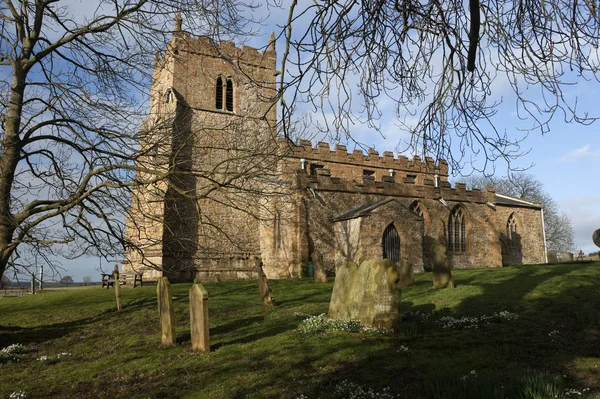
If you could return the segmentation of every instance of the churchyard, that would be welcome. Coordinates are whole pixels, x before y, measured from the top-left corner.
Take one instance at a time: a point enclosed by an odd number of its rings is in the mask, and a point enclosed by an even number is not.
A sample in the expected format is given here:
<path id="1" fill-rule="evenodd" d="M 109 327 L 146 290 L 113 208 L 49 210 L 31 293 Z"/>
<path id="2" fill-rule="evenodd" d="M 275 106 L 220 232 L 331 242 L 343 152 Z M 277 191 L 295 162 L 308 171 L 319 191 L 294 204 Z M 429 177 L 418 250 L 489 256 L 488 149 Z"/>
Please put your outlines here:
<path id="1" fill-rule="evenodd" d="M 581 264 L 507 267 L 499 269 L 452 270 L 454 288 L 432 289 L 432 273 L 416 273 L 414 286 L 402 287 L 402 323 L 394 335 L 379 329 L 363 329 L 357 322 L 329 322 L 323 314 L 327 314 L 334 281 L 319 283 L 311 279 L 269 281 L 275 306 L 264 306 L 256 280 L 204 284 L 209 296 L 210 354 L 191 351 L 188 290 L 191 284 L 172 284 L 176 345 L 162 347 L 155 286 L 121 290 L 122 312 L 116 312 L 114 291 L 94 287 L 0 300 L 0 353 L 0 397 L 57 398 L 495 398 L 600 398 L 600 263 Z"/>

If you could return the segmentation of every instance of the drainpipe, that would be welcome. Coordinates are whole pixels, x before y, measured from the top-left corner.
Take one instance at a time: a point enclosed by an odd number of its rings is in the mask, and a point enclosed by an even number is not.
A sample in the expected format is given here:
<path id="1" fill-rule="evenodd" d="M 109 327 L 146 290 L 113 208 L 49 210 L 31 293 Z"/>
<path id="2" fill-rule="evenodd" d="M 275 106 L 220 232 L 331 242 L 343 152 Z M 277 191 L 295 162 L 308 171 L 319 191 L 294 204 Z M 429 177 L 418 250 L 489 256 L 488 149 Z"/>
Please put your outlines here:
<path id="1" fill-rule="evenodd" d="M 542 227 L 543 238 L 544 244 L 544 253 L 545 263 L 548 263 L 546 238 L 545 231 L 545 230 L 544 211 L 542 207 L 541 209 Z"/>

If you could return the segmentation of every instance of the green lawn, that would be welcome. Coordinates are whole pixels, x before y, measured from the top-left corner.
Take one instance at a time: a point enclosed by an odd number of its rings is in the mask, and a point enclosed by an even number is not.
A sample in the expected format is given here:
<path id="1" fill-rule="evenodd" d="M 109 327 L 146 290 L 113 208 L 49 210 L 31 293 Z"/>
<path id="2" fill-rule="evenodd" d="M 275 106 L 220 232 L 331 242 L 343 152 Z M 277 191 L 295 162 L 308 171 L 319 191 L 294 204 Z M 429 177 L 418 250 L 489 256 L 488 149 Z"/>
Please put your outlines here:
<path id="1" fill-rule="evenodd" d="M 451 398 L 478 397 L 571 398 L 599 397 L 600 389 L 600 262 L 582 265 L 526 266 L 486 270 L 454 270 L 456 289 L 432 290 L 430 273 L 417 275 L 417 285 L 402 290 L 403 312 L 409 312 L 398 334 L 383 336 L 337 332 L 301 334 L 296 329 L 303 319 L 297 313 L 315 315 L 326 313 L 333 283 L 319 284 L 307 279 L 270 282 L 278 305 L 269 309 L 261 306 L 255 281 L 207 283 L 212 351 L 208 355 L 192 353 L 190 345 L 187 284 L 173 285 L 178 346 L 167 348 L 160 347 L 155 292 L 155 287 L 122 289 L 123 312 L 115 312 L 114 291 L 93 287 L 88 289 L 56 291 L 34 296 L 0 299 L 0 349 L 16 342 L 25 345 L 26 352 L 17 356 L 18 361 L 0 363 L 0 398 L 7 398 L 14 392 L 25 391 L 26 397 L 81 398 L 347 398 L 344 387 L 366 398 Z M 519 316 L 514 320 L 495 318 L 471 328 L 444 328 L 440 318 L 491 315 L 502 310 Z M 568 388 L 584 392 L 582 396 L 564 393 Z"/>

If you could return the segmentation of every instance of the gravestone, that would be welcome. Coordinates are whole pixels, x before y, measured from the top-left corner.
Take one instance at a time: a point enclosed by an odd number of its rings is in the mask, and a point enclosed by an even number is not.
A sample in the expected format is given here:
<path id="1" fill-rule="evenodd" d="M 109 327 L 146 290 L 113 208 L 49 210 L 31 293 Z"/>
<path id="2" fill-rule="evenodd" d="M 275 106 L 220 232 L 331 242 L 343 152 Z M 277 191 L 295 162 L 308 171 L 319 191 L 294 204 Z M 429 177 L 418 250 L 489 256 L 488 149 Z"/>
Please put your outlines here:
<path id="1" fill-rule="evenodd" d="M 352 319 L 361 321 L 364 325 L 393 329 L 397 327 L 401 318 L 400 308 L 401 300 L 401 292 L 398 286 L 399 278 L 398 272 L 390 260 L 379 261 L 372 259 L 363 262 L 358 266 L 352 262 L 344 262 L 338 265 L 329 310 L 329 317 L 333 319 Z"/>
<path id="2" fill-rule="evenodd" d="M 272 292 L 268 284 L 267 278 L 264 272 L 263 267 L 263 261 L 259 258 L 255 257 L 254 260 L 256 271 L 257 269 L 259 291 L 263 305 L 268 306 L 274 305 L 273 304 Z"/>
<path id="3" fill-rule="evenodd" d="M 333 319 L 346 319 L 350 318 L 350 311 L 352 299 L 349 294 L 355 281 L 354 277 L 359 266 L 353 262 L 349 261 L 339 263 L 336 268 L 336 272 L 332 294 L 329 309 L 329 317 Z"/>
<path id="4" fill-rule="evenodd" d="M 119 272 L 118 265 L 114 265 L 113 277 L 115 293 L 116 303 L 117 310 L 120 311 L 122 310 L 121 298 L 120 293 L 120 289 Z"/>
<path id="5" fill-rule="evenodd" d="M 160 277 L 157 282 L 157 288 L 158 308 L 161 327 L 161 344 L 169 346 L 171 345 L 175 345 L 174 316 L 171 286 L 167 277 Z"/>
<path id="6" fill-rule="evenodd" d="M 319 251 L 315 249 L 311 256 L 313 261 L 315 277 L 315 282 L 325 283 L 327 282 L 327 278 L 326 274 L 322 255 Z"/>
<path id="7" fill-rule="evenodd" d="M 195 282 L 192 286 L 189 291 L 190 315 L 191 335 L 192 350 L 200 352 L 210 352 L 209 322 L 208 317 L 208 293 L 201 283 Z"/>
<path id="8" fill-rule="evenodd" d="M 411 286 L 415 284 L 415 279 L 413 267 L 411 263 L 406 259 L 401 259 L 397 264 L 398 269 L 400 274 L 400 281 L 399 283 L 401 287 L 407 287 Z"/>
<path id="9" fill-rule="evenodd" d="M 446 247 L 438 241 L 434 240 L 431 247 L 431 257 L 433 280 L 433 287 L 436 289 L 449 287 L 454 289 L 454 284 L 452 276 L 450 263 L 446 254 Z"/>

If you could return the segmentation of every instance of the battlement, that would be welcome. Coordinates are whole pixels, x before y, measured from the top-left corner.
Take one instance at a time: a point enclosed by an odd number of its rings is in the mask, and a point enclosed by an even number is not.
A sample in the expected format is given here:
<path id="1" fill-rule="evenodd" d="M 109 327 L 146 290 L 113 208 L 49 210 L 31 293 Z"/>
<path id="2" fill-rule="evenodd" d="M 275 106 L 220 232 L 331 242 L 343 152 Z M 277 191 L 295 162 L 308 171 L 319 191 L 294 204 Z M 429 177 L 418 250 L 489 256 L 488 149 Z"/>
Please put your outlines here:
<path id="1" fill-rule="evenodd" d="M 436 163 L 432 158 L 428 157 L 423 161 L 419 156 L 415 156 L 411 159 L 405 156 L 395 157 L 392 151 L 384 151 L 381 157 L 379 152 L 373 149 L 369 149 L 366 154 L 361 149 L 355 149 L 352 153 L 348 153 L 346 145 L 335 145 L 333 152 L 328 143 L 322 142 L 313 147 L 309 140 L 300 140 L 298 144 L 286 147 L 288 168 L 294 170 L 301 166 L 309 175 L 314 175 L 318 169 L 329 169 L 333 175 L 347 180 L 354 181 L 360 180 L 363 175 L 370 175 L 379 181 L 383 181 L 392 176 L 397 182 L 406 179 L 413 179 L 417 185 L 434 184 L 436 178 L 440 185 L 446 183 L 448 179 L 448 165 L 445 161 L 441 160 Z M 282 141 L 283 146 L 290 145 Z"/>
<path id="2" fill-rule="evenodd" d="M 489 187 L 484 190 L 475 189 L 467 190 L 465 183 L 457 183 L 454 188 L 448 181 L 441 182 L 437 188 L 434 181 L 426 178 L 423 185 L 417 185 L 414 178 L 403 178 L 398 180 L 393 176 L 383 176 L 382 180 L 377 180 L 372 176 L 364 176 L 357 180 L 350 180 L 338 177 L 332 176 L 329 169 L 322 168 L 314 175 L 310 175 L 301 169 L 297 170 L 297 177 L 296 184 L 300 187 L 310 188 L 319 191 L 333 191 L 363 194 L 371 194 L 404 197 L 408 197 L 438 199 L 442 198 L 447 201 L 471 202 L 482 203 L 495 203 L 495 191 Z"/>
<path id="3" fill-rule="evenodd" d="M 203 36 L 193 37 L 187 32 L 175 32 L 162 59 L 174 55 L 178 55 L 182 53 L 188 53 L 201 56 L 223 59 L 229 59 L 235 64 L 255 68 L 276 69 L 276 54 L 273 34 L 271 37 L 270 45 L 263 51 L 244 45 L 237 47 L 233 41 L 222 41 L 218 43 L 208 37 Z"/>

